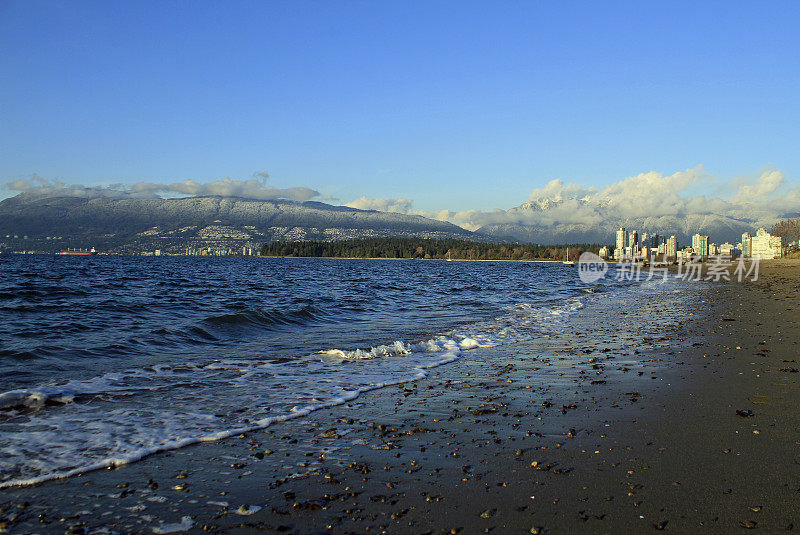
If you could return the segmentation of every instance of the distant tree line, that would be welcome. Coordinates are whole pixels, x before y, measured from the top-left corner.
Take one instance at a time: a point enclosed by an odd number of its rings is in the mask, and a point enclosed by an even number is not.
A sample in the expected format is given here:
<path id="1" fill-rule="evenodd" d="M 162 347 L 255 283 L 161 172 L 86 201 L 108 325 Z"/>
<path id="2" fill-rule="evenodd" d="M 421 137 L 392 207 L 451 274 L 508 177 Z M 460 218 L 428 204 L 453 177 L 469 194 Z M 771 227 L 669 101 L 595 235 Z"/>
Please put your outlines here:
<path id="1" fill-rule="evenodd" d="M 598 252 L 600 245 L 592 244 L 548 245 L 509 243 L 488 243 L 449 239 L 395 238 L 390 237 L 335 241 L 331 242 L 319 241 L 274 242 L 263 244 L 260 251 L 261 256 L 278 257 L 370 258 L 413 259 L 445 259 L 449 257 L 453 259 L 476 260 L 534 260 L 539 259 L 564 260 L 568 249 L 570 260 L 577 260 L 581 253 L 585 251 Z"/>

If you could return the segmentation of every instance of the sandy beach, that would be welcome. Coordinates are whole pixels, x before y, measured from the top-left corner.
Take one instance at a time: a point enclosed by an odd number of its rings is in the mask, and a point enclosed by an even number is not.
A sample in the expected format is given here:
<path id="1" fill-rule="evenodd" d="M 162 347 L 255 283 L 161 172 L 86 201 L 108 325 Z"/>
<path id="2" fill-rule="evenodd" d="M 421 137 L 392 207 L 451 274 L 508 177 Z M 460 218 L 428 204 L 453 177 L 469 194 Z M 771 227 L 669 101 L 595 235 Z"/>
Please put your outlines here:
<path id="1" fill-rule="evenodd" d="M 347 404 L 235 438 L 155 455 L 135 464 L 39 485 L 0 491 L 0 530 L 11 533 L 171 533 L 184 532 L 253 533 L 638 533 L 652 531 L 728 533 L 748 528 L 773 533 L 800 527 L 800 427 L 795 413 L 798 402 L 800 261 L 763 262 L 758 282 L 701 284 L 682 294 L 622 303 L 594 300 L 557 336 L 467 353 L 459 362 L 433 370 L 428 378 L 370 392 Z"/>

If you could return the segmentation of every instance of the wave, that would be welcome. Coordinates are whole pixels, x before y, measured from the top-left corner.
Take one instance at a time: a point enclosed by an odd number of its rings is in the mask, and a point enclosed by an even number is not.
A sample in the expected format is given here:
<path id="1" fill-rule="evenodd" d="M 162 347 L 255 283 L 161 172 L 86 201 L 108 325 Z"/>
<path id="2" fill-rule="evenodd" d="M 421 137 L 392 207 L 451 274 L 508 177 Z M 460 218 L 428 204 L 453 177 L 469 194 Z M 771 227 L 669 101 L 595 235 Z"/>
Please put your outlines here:
<path id="1" fill-rule="evenodd" d="M 443 336 L 437 338 L 414 344 L 408 344 L 401 341 L 396 341 L 392 344 L 379 346 L 368 349 L 357 349 L 348 351 L 336 349 L 322 351 L 318 353 L 330 362 L 340 362 L 344 360 L 356 360 L 373 359 L 385 357 L 394 357 L 416 353 L 451 351 L 457 351 L 477 348 L 482 345 L 474 339 L 464 337 L 460 340 L 456 340 Z"/>
<path id="2" fill-rule="evenodd" d="M 452 362 L 458 358 L 459 348 L 453 347 L 440 355 L 438 359 L 423 365 L 413 366 L 408 375 L 353 388 L 345 391 L 340 395 L 326 400 L 320 403 L 293 407 L 285 413 L 260 419 L 245 425 L 221 430 L 199 436 L 175 437 L 156 445 L 132 447 L 128 451 L 97 459 L 75 466 L 58 467 L 51 465 L 44 473 L 30 477 L 15 478 L 0 482 L 0 489 L 4 488 L 33 485 L 56 479 L 66 478 L 90 471 L 115 467 L 132 463 L 159 452 L 173 450 L 197 443 L 215 441 L 262 429 L 274 424 L 306 416 L 314 411 L 343 404 L 356 398 L 363 393 L 384 387 L 421 379 L 427 376 L 430 369 Z M 73 402 L 80 397 L 87 398 L 101 394 L 86 392 L 77 392 L 73 390 L 54 388 L 0 393 L 0 408 L 33 407 L 40 408 L 50 404 L 59 405 Z M 57 444 L 51 443 L 51 448 L 57 451 Z M 209 369 L 219 369 L 210 365 Z M 91 450 L 96 448 L 85 448 Z"/>
<path id="3" fill-rule="evenodd" d="M 325 321 L 330 322 L 334 318 L 310 304 L 301 308 L 293 310 L 283 310 L 279 309 L 267 310 L 250 309 L 232 313 L 210 316 L 201 320 L 196 324 L 175 329 L 161 328 L 152 332 L 163 340 L 155 342 L 156 344 L 173 342 L 184 343 L 188 342 L 197 344 L 220 343 L 232 335 L 238 334 L 241 330 L 254 329 L 261 331 L 283 326 L 302 326 Z"/>
<path id="4" fill-rule="evenodd" d="M 246 310 L 234 313 L 214 316 L 205 319 L 204 323 L 216 327 L 224 328 L 228 326 L 257 326 L 266 327 L 274 325 L 302 325 L 325 320 L 329 317 L 321 310 L 311 305 L 307 305 L 297 310 Z"/>
<path id="5" fill-rule="evenodd" d="M 6 350 L 0 349 L 0 359 L 7 358 L 11 359 L 24 361 L 25 360 L 31 360 L 40 359 L 42 356 L 32 351 L 24 351 Z"/>
<path id="6" fill-rule="evenodd" d="M 454 331 L 418 341 L 396 341 L 367 348 L 329 349 L 289 359 L 218 359 L 138 368 L 65 383 L 0 393 L 0 413 L 11 417 L 25 412 L 26 419 L 13 418 L 14 433 L 0 433 L 0 488 L 28 485 L 134 462 L 152 454 L 201 442 L 215 441 L 307 415 L 316 410 L 341 405 L 371 390 L 425 378 L 431 369 L 458 360 L 464 351 L 512 342 L 549 332 L 583 305 L 578 296 L 555 306 L 538 307 L 525 302 L 506 307 L 497 318 L 461 326 Z M 323 315 L 308 306 L 288 318 L 284 314 L 279 321 L 316 320 Z M 221 318 L 222 324 L 272 320 L 272 315 Z"/>
<path id="7" fill-rule="evenodd" d="M 79 288 L 68 288 L 60 285 L 44 284 L 24 283 L 14 287 L 7 287 L 0 291 L 0 300 L 24 299 L 53 301 L 78 297 L 87 297 L 91 295 L 88 290 Z"/>

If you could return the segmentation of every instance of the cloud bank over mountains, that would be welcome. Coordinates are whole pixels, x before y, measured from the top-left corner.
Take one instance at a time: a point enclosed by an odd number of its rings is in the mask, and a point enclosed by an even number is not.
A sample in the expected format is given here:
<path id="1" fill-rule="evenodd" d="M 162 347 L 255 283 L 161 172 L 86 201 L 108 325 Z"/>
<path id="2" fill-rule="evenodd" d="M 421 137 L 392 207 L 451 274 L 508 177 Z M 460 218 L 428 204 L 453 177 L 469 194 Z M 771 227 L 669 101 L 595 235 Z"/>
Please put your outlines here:
<path id="1" fill-rule="evenodd" d="M 455 212 L 449 210 L 431 211 L 415 209 L 411 199 L 371 199 L 363 197 L 346 204 L 351 206 L 414 214 L 450 222 L 471 230 L 478 230 L 500 236 L 504 230 L 511 237 L 551 241 L 547 229 L 560 229 L 561 235 L 575 235 L 582 230 L 597 229 L 607 233 L 611 228 L 622 225 L 646 230 L 663 225 L 674 225 L 673 233 L 691 232 L 683 221 L 689 221 L 698 226 L 698 231 L 713 229 L 715 224 L 724 224 L 729 235 L 737 221 L 743 226 L 769 226 L 779 219 L 796 215 L 800 210 L 800 187 L 789 185 L 780 171 L 769 169 L 754 177 L 740 178 L 721 183 L 699 166 L 669 175 L 652 171 L 625 178 L 602 188 L 588 187 L 556 179 L 539 188 L 533 190 L 528 200 L 517 207 L 506 210 L 479 211 L 475 210 Z M 692 193 L 699 190 L 710 191 L 713 195 Z M 669 227 L 650 231 L 670 232 Z M 531 230 L 526 236 L 525 227 Z"/>
<path id="2" fill-rule="evenodd" d="M 458 213 L 447 209 L 436 211 L 414 209 L 414 200 L 405 198 L 370 198 L 363 196 L 359 198 L 343 204 L 345 206 L 365 210 L 375 210 L 379 211 L 400 213 L 410 215 L 418 215 L 432 219 L 454 223 L 469 230 L 476 230 L 474 228 L 456 223 Z M 459 219 L 469 223 L 462 218 Z"/>
<path id="3" fill-rule="evenodd" d="M 625 178 L 604 187 L 595 188 L 556 179 L 532 191 L 529 198 L 519 206 L 508 209 L 455 211 L 448 209 L 437 211 L 416 209 L 411 198 L 371 198 L 363 196 L 342 205 L 354 208 L 421 216 L 450 223 L 500 239 L 508 238 L 539 243 L 559 243 L 584 241 L 609 242 L 616 227 L 624 226 L 646 232 L 678 235 L 682 240 L 696 232 L 706 233 L 719 242 L 734 239 L 744 231 L 751 231 L 760 226 L 768 227 L 780 219 L 797 215 L 800 210 L 800 186 L 788 183 L 780 170 L 768 169 L 756 176 L 738 178 L 720 182 L 699 166 L 669 175 L 652 171 Z M 37 176 L 7 184 L 5 188 L 33 195 L 120 198 L 150 198 L 184 196 L 229 196 L 263 200 L 328 200 L 317 191 L 306 187 L 277 188 L 267 184 L 268 173 L 255 173 L 250 180 L 223 178 L 206 183 L 189 180 L 171 183 L 140 182 L 132 185 L 85 186 L 47 180 Z"/>
<path id="4" fill-rule="evenodd" d="M 156 198 L 166 196 L 223 196 L 240 197 L 261 200 L 273 200 L 282 199 L 298 201 L 305 201 L 320 197 L 319 191 L 304 187 L 278 188 L 267 185 L 268 173 L 262 172 L 254 174 L 252 179 L 238 180 L 223 178 L 206 183 L 199 183 L 193 180 L 170 183 L 139 182 L 132 185 L 114 184 L 106 186 L 94 186 L 72 185 L 57 181 L 51 181 L 35 175 L 27 179 L 19 180 L 6 184 L 6 188 L 13 191 L 45 196 L 67 196 L 88 198 L 101 197 L 118 199 L 127 198 Z"/>

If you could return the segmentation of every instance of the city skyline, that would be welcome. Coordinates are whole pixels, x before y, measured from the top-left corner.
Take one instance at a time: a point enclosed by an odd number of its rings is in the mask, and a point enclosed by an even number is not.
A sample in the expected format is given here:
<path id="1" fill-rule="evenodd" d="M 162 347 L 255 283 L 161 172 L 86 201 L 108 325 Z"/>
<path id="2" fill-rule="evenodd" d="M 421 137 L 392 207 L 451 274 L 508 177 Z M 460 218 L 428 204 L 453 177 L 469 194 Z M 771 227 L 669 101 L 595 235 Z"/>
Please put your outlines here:
<path id="1" fill-rule="evenodd" d="M 696 233 L 691 236 L 691 245 L 682 246 L 674 233 L 668 237 L 664 235 L 643 233 L 639 235 L 638 231 L 620 227 L 616 232 L 613 249 L 603 245 L 599 253 L 602 258 L 612 258 L 618 261 L 647 261 L 660 259 L 680 262 L 694 260 L 704 261 L 712 259 L 731 258 L 737 256 L 752 258 L 767 259 L 781 258 L 785 255 L 787 247 L 794 248 L 798 245 L 797 240 L 786 240 L 780 235 L 773 235 L 762 227 L 757 229 L 755 233 L 746 232 L 742 233 L 740 242 L 734 244 L 729 242 L 717 243 L 708 235 Z"/>

